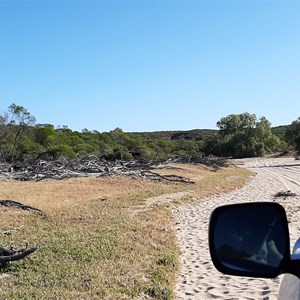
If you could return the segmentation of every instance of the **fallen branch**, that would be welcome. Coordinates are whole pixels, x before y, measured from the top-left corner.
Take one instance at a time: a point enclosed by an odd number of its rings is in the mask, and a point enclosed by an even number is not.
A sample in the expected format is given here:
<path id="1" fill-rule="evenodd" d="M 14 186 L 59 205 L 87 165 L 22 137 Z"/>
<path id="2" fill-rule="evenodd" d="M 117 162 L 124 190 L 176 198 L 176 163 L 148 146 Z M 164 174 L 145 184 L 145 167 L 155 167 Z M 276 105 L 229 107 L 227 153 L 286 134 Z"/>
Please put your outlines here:
<path id="1" fill-rule="evenodd" d="M 14 253 L 14 251 L 13 250 L 9 250 L 0 246 L 0 256 L 13 255 Z"/>
<path id="2" fill-rule="evenodd" d="M 13 232 L 20 230 L 25 226 L 23 225 L 19 226 L 21 227 L 10 229 L 11 230 L 7 230 L 3 232 L 3 235 L 12 235 Z"/>
<path id="3" fill-rule="evenodd" d="M 147 178 L 150 178 L 151 180 L 158 181 L 168 181 L 173 182 L 190 183 L 195 183 L 192 181 L 188 178 L 182 176 L 174 175 L 161 175 L 157 173 L 150 171 L 142 171 L 141 174 Z"/>
<path id="4" fill-rule="evenodd" d="M 19 208 L 24 210 L 40 212 L 41 213 L 43 213 L 44 212 L 39 209 L 31 206 L 22 204 L 22 203 L 12 200 L 0 200 L 0 206 L 13 207 Z"/>
<path id="5" fill-rule="evenodd" d="M 10 262 L 20 260 L 31 254 L 37 250 L 35 247 L 19 251 L 8 250 L 2 247 L 0 247 L 0 253 L 3 253 L 3 255 L 0 255 L 0 266 L 3 266 Z"/>
<path id="6" fill-rule="evenodd" d="M 294 193 L 289 190 L 290 191 L 281 191 L 275 194 L 274 196 L 277 197 L 292 197 L 296 196 L 296 193 Z"/>

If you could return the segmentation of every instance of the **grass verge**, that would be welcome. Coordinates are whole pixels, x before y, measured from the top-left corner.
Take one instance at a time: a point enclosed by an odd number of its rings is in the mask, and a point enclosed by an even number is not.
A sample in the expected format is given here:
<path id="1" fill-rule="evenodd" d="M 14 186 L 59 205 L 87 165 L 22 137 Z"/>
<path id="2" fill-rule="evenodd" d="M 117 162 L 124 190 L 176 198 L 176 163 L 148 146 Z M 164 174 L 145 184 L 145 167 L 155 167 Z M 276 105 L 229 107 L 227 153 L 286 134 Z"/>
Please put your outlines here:
<path id="1" fill-rule="evenodd" d="M 0 229 L 1 238 L 0 245 L 6 247 L 22 247 L 27 244 L 38 247 L 38 251 L 22 261 L 15 262 L 0 269 L 0 299 L 115 299 L 157 299 L 168 300 L 174 298 L 173 291 L 175 276 L 178 269 L 179 255 L 171 212 L 168 208 L 172 200 L 160 205 L 160 203 L 136 212 L 137 207 L 146 206 L 146 198 L 182 191 L 189 192 L 188 196 L 175 200 L 177 202 L 192 201 L 195 197 L 202 198 L 218 193 L 226 192 L 243 185 L 251 173 L 241 168 L 229 167 L 215 173 L 201 166 L 185 165 L 177 165 L 173 168 L 159 172 L 186 176 L 196 182 L 192 185 L 155 183 L 139 179 L 122 177 L 96 178 L 98 177 L 72 179 L 61 181 L 27 182 L 1 181 L 0 199 L 12 199 L 41 209 L 48 215 L 44 216 L 35 213 L 11 208 L 0 207 L 1 220 Z"/>

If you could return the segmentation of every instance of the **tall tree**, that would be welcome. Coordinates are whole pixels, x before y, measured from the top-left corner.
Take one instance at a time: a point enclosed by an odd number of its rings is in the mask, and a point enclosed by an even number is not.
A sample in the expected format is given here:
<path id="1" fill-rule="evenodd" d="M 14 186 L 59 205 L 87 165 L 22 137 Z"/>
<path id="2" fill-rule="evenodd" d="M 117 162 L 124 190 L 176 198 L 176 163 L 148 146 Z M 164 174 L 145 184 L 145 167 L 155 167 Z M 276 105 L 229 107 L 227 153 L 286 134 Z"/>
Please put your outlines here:
<path id="1" fill-rule="evenodd" d="M 8 123 L 8 114 L 6 113 L 2 114 L 4 115 L 0 115 L 0 154 L 1 160 L 5 160 L 5 145 L 9 135 L 9 129 L 7 125 Z"/>
<path id="2" fill-rule="evenodd" d="M 300 116 L 297 120 L 293 121 L 289 127 L 287 129 L 285 134 L 286 138 L 286 139 L 290 145 L 292 145 L 300 154 Z"/>
<path id="3" fill-rule="evenodd" d="M 281 144 L 279 138 L 273 135 L 271 131 L 271 123 L 264 117 L 257 119 L 255 114 L 244 113 L 237 115 L 230 115 L 221 119 L 221 120 L 216 123 L 219 128 L 220 141 L 221 147 L 219 147 L 219 152 L 221 150 L 224 156 L 241 157 L 261 156 L 265 154 L 276 150 Z"/>
<path id="4" fill-rule="evenodd" d="M 3 157 L 5 155 L 3 149 L 5 148 L 8 153 L 5 153 L 9 156 L 9 160 L 12 161 L 15 159 L 17 146 L 18 144 L 24 136 L 29 126 L 35 125 L 35 117 L 31 115 L 27 109 L 21 106 L 15 104 L 11 104 L 8 109 L 8 112 L 1 116 L 0 121 L 1 130 L 0 137 L 2 144 L 1 152 Z"/>
<path id="5" fill-rule="evenodd" d="M 243 113 L 241 114 L 232 114 L 222 118 L 217 122 L 217 126 L 220 130 L 220 134 L 223 136 L 230 136 L 231 134 L 235 134 L 239 132 L 245 132 L 245 131 L 255 127 L 256 123 L 256 114 Z"/>

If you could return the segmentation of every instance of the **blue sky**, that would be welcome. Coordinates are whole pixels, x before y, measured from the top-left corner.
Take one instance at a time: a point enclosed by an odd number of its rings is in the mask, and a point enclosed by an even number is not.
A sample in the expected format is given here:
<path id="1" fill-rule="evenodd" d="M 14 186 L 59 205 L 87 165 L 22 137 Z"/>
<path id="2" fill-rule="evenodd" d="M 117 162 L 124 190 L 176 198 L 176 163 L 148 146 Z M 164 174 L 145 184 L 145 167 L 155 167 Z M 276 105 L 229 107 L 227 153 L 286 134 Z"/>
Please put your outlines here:
<path id="1" fill-rule="evenodd" d="M 7 111 L 9 105 L 15 103 L 24 107 L 37 118 L 37 123 L 48 123 L 58 126 L 66 125 L 73 130 L 80 131 L 85 128 L 90 130 L 109 131 L 118 127 L 126 131 L 188 130 L 193 129 L 216 128 L 216 122 L 224 116 L 246 112 L 254 113 L 258 118 L 264 116 L 275 126 L 289 124 L 300 116 L 300 1 L 154 1 L 0 1 L 0 113 Z"/>

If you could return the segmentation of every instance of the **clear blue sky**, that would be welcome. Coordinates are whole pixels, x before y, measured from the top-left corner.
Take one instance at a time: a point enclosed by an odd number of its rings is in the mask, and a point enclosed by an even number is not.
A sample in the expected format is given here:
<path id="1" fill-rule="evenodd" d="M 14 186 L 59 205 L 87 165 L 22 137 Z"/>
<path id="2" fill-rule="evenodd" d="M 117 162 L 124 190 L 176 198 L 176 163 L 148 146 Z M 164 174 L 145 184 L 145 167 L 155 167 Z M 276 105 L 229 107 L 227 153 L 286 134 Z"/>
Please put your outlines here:
<path id="1" fill-rule="evenodd" d="M 41 1 L 0 1 L 0 113 L 7 111 L 9 105 L 13 103 L 23 106 L 37 119 L 37 123 L 49 123 L 57 126 L 67 125 L 70 129 L 80 131 L 85 128 L 102 132 L 120 128 L 125 132 L 134 131 L 181 130 L 215 128 L 216 122 L 224 116 L 246 112 L 254 113 L 258 118 L 264 116 L 275 126 L 289 124 L 300 116 L 300 1 L 171 1 Z"/>

